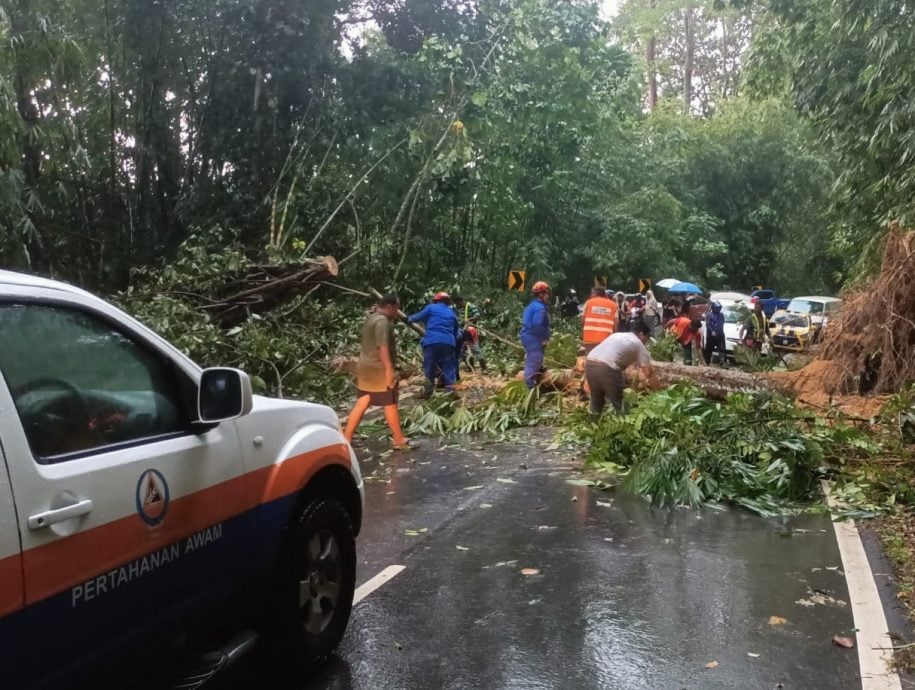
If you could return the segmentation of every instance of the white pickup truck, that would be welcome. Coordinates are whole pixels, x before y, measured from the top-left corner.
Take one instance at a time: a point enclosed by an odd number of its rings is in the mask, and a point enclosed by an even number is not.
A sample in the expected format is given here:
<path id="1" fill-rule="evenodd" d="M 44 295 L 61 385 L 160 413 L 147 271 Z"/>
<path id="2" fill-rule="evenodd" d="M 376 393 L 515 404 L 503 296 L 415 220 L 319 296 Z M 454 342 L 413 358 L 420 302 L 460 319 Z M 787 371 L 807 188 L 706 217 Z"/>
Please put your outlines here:
<path id="1" fill-rule="evenodd" d="M 343 635 L 351 610 L 355 578 L 355 536 L 360 529 L 364 497 L 359 465 L 331 409 L 320 405 L 253 396 L 247 375 L 235 369 L 201 369 L 173 346 L 115 307 L 79 289 L 54 281 L 0 270 L 0 668 L 0 688 L 129 687 L 216 634 L 243 626 L 280 629 L 296 642 L 301 658 L 316 660 L 329 656 Z M 200 680 L 226 663 L 237 649 L 209 653 Z"/>

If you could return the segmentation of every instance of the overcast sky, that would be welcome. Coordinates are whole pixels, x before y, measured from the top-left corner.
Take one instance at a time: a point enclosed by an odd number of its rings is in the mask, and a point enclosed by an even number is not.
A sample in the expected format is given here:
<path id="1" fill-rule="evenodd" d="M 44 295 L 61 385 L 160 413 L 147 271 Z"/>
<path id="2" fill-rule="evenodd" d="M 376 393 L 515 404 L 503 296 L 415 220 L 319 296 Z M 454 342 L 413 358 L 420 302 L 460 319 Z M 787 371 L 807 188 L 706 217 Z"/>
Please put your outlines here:
<path id="1" fill-rule="evenodd" d="M 605 17 L 613 17 L 617 12 L 619 6 L 622 0 L 600 0 L 601 4 L 602 12 Z"/>

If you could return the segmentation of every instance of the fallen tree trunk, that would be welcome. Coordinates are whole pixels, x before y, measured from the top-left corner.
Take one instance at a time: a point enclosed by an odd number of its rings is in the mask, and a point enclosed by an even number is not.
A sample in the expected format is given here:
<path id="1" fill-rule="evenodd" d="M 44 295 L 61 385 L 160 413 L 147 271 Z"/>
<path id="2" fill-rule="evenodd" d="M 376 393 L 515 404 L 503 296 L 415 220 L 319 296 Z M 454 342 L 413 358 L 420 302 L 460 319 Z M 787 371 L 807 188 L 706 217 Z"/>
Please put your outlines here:
<path id="1" fill-rule="evenodd" d="M 688 366 L 676 363 L 660 362 L 652 362 L 657 380 L 662 387 L 668 387 L 682 381 L 687 381 L 701 388 L 711 399 L 724 400 L 729 393 L 768 390 L 777 390 L 772 383 L 756 375 L 736 370 L 702 366 Z M 551 369 L 544 377 L 541 388 L 547 390 L 563 390 L 570 391 L 577 390 L 577 383 L 582 376 L 571 369 Z M 641 383 L 638 369 L 632 368 L 627 373 L 628 385 L 639 388 Z"/>
<path id="2" fill-rule="evenodd" d="M 738 370 L 704 366 L 687 366 L 679 363 L 663 362 L 652 362 L 659 383 L 666 387 L 682 381 L 688 381 L 702 388 L 710 398 L 718 400 L 724 399 L 728 394 L 738 392 L 750 392 L 766 390 L 776 390 L 774 386 L 768 381 L 756 375 Z"/>
<path id="3" fill-rule="evenodd" d="M 339 269 L 337 262 L 332 256 L 307 259 L 299 263 L 279 265 L 259 265 L 248 267 L 246 275 L 230 285 L 235 291 L 203 307 L 222 328 L 230 328 L 244 322 L 250 315 L 267 312 L 300 295 L 317 283 L 338 275 Z"/>

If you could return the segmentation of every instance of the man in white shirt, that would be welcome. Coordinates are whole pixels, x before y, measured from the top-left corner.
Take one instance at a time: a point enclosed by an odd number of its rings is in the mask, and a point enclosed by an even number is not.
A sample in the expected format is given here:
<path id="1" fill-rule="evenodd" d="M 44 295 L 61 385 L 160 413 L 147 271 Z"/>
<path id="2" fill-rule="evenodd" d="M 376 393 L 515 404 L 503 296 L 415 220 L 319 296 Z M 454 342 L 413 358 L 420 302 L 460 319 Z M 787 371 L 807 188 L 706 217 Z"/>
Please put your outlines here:
<path id="1" fill-rule="evenodd" d="M 652 387 L 656 387 L 650 356 L 645 344 L 650 338 L 649 328 L 643 322 L 638 322 L 632 326 L 632 332 L 614 333 L 608 337 L 588 354 L 585 364 L 585 375 L 590 391 L 590 409 L 593 417 L 600 416 L 608 400 L 618 414 L 622 412 L 623 391 L 626 385 L 625 370 L 636 363 Z"/>

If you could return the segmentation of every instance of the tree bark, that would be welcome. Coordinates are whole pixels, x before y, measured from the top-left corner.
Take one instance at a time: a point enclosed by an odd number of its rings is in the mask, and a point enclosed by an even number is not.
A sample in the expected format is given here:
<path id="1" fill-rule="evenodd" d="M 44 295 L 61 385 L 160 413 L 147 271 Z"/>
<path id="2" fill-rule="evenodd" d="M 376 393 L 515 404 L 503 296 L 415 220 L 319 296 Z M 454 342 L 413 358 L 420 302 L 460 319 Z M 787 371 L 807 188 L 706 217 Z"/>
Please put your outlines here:
<path id="1" fill-rule="evenodd" d="M 656 60 L 656 37 L 653 31 L 647 40 L 646 47 L 646 64 L 648 87 L 648 108 L 650 112 L 654 112 L 656 108 L 658 99 L 657 76 L 655 64 Z M 648 7 L 653 9 L 656 5 L 656 0 L 648 0 Z"/>
<path id="2" fill-rule="evenodd" d="M 652 35 L 648 38 L 646 55 L 648 86 L 648 108 L 650 112 L 654 112 L 656 108 L 658 99 L 657 78 L 655 67 L 656 37 Z"/>
<path id="3" fill-rule="evenodd" d="M 691 110 L 693 93 L 692 84 L 694 61 L 695 44 L 693 7 L 688 4 L 684 11 L 685 46 L 684 63 L 683 92 L 683 110 L 684 114 L 688 114 Z"/>

